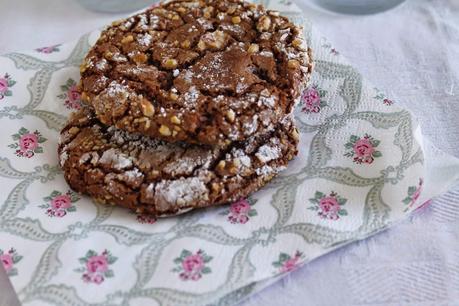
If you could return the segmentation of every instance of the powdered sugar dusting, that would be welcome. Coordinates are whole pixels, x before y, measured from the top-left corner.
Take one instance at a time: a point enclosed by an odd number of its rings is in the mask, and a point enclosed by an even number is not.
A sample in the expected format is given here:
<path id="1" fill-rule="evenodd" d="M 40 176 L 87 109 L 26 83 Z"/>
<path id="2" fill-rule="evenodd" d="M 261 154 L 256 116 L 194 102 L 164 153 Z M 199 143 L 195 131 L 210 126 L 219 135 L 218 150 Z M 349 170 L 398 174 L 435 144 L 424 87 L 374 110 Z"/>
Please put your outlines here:
<path id="1" fill-rule="evenodd" d="M 131 27 L 134 21 L 134 20 L 132 17 L 128 19 L 122 24 L 122 28 L 127 29 Z"/>
<path id="2" fill-rule="evenodd" d="M 242 166 L 248 168 L 251 166 L 251 158 L 248 156 L 246 154 L 243 150 L 239 149 L 232 152 L 233 156 L 237 158 L 240 161 L 241 165 Z"/>
<path id="3" fill-rule="evenodd" d="M 251 122 L 244 122 L 243 126 L 244 134 L 247 135 L 251 135 L 256 132 L 256 131 L 258 127 L 258 115 L 254 115 Z"/>
<path id="4" fill-rule="evenodd" d="M 163 171 L 168 174 L 174 175 L 190 175 L 193 171 L 193 170 L 199 166 L 202 168 L 206 169 L 212 160 L 214 156 L 213 151 L 208 150 L 204 150 L 200 148 L 196 148 L 194 149 L 188 149 L 185 155 L 178 159 L 171 162 L 165 167 Z"/>
<path id="5" fill-rule="evenodd" d="M 143 182 L 144 174 L 140 172 L 138 168 L 133 168 L 133 169 L 122 173 L 117 175 L 116 177 L 118 180 L 126 182 L 131 187 L 135 188 L 139 187 L 142 183 Z"/>
<path id="6" fill-rule="evenodd" d="M 150 28 L 153 29 L 157 29 L 159 25 L 160 20 L 159 16 L 158 16 L 154 14 L 150 15 Z"/>
<path id="7" fill-rule="evenodd" d="M 272 166 L 264 165 L 263 167 L 259 168 L 256 169 L 256 174 L 260 176 L 264 176 L 269 175 L 273 173 L 276 173 L 276 170 L 271 167 Z"/>
<path id="8" fill-rule="evenodd" d="M 127 170 L 124 174 L 128 180 L 134 180 L 143 177 L 143 174 L 136 168 L 133 169 L 128 171 Z"/>
<path id="9" fill-rule="evenodd" d="M 263 89 L 260 94 L 259 102 L 271 108 L 273 108 L 275 103 L 275 99 L 274 98 L 269 91 L 270 90 L 264 89 Z"/>
<path id="10" fill-rule="evenodd" d="M 271 123 L 272 109 L 267 109 L 260 112 L 259 115 L 261 122 L 262 123 L 264 127 L 269 127 L 273 126 L 272 121 Z"/>
<path id="11" fill-rule="evenodd" d="M 225 89 L 227 85 L 221 82 L 221 75 L 229 75 L 230 71 L 228 70 L 228 66 L 223 63 L 223 53 L 215 53 L 212 57 L 208 64 L 200 68 L 202 72 L 194 76 L 196 79 L 205 80 L 205 84 L 203 84 L 203 88 L 208 90 L 213 89 Z M 213 34 L 212 32 L 207 34 Z"/>
<path id="12" fill-rule="evenodd" d="M 97 152 L 93 151 L 94 152 L 89 152 L 85 153 L 80 157 L 79 164 L 81 165 L 89 161 L 91 163 L 94 165 L 99 161 L 99 156 Z"/>
<path id="13" fill-rule="evenodd" d="M 140 45 L 144 46 L 148 46 L 150 45 L 152 41 L 152 36 L 148 33 L 143 34 L 145 35 L 138 36 L 137 40 Z"/>
<path id="14" fill-rule="evenodd" d="M 124 85 L 123 85 L 116 81 L 112 81 L 109 85 L 106 90 L 107 95 L 110 97 L 116 97 L 120 95 L 127 96 L 128 94 L 128 87 Z"/>
<path id="15" fill-rule="evenodd" d="M 259 54 L 262 56 L 267 57 L 273 57 L 273 53 L 270 51 L 263 50 L 263 52 L 262 50 Z"/>
<path id="16" fill-rule="evenodd" d="M 263 104 L 272 108 L 273 108 L 275 104 L 275 100 L 272 96 L 270 97 L 260 97 L 260 100 L 262 103 Z"/>
<path id="17" fill-rule="evenodd" d="M 279 158 L 281 151 L 279 147 L 280 146 L 271 146 L 266 144 L 260 147 L 255 155 L 260 162 L 266 163 L 272 160 Z"/>
<path id="18" fill-rule="evenodd" d="M 141 135 L 136 133 L 129 133 L 123 130 L 118 129 L 114 127 L 110 127 L 106 130 L 110 135 L 110 141 L 120 146 L 128 142 L 131 147 L 133 147 L 145 150 L 154 150 L 165 144 L 163 141 L 146 136 Z"/>
<path id="19" fill-rule="evenodd" d="M 121 62 L 126 62 L 128 61 L 126 57 L 123 55 L 119 53 L 115 53 L 111 58 L 111 60 L 114 60 L 112 61 L 123 63 Z"/>
<path id="20" fill-rule="evenodd" d="M 167 211 L 174 207 L 185 207 L 201 199 L 205 200 L 208 196 L 208 192 L 204 183 L 196 177 L 190 178 L 183 178 L 173 181 L 164 181 L 157 184 L 155 188 L 155 194 L 157 199 L 157 203 L 156 207 L 158 211 Z"/>
<path id="21" fill-rule="evenodd" d="M 264 32 L 260 35 L 260 39 L 265 40 L 269 40 L 271 38 L 272 34 L 273 33 L 268 32 Z"/>
<path id="22" fill-rule="evenodd" d="M 81 156 L 79 160 L 79 164 L 81 165 L 87 162 L 91 157 L 90 158 L 90 153 L 86 152 L 88 153 L 85 153 Z"/>
<path id="23" fill-rule="evenodd" d="M 188 93 L 187 91 L 184 95 L 184 100 L 186 105 L 189 106 L 193 106 L 195 105 L 199 95 L 199 93 L 196 88 L 197 87 L 193 86 L 189 88 Z"/>
<path id="24" fill-rule="evenodd" d="M 102 156 L 99 161 L 102 164 L 111 164 L 115 169 L 120 170 L 127 168 L 132 166 L 132 160 L 126 155 L 112 148 L 104 152 Z"/>
<path id="25" fill-rule="evenodd" d="M 213 25 L 211 21 L 204 18 L 199 18 L 196 20 L 201 27 L 205 30 L 209 30 L 213 29 Z"/>
<path id="26" fill-rule="evenodd" d="M 147 17 L 146 14 L 140 14 L 139 16 L 138 14 L 139 20 L 138 27 L 139 25 L 140 29 L 144 30 L 148 29 L 147 23 L 148 23 Z"/>
<path id="27" fill-rule="evenodd" d="M 175 162 L 169 163 L 164 169 L 164 173 L 169 173 L 173 175 L 178 173 L 183 174 L 190 174 L 196 165 L 194 160 L 191 158 L 183 158 L 181 159 L 173 161 Z"/>
<path id="28" fill-rule="evenodd" d="M 104 58 L 101 59 L 101 60 L 97 62 L 95 66 L 96 68 L 97 69 L 101 71 L 105 70 L 107 68 L 108 64 L 107 60 Z"/>
<path id="29" fill-rule="evenodd" d="M 59 157 L 60 166 L 63 167 L 65 163 L 68 159 L 69 155 L 68 154 L 67 149 L 65 146 L 61 153 Z"/>
<path id="30" fill-rule="evenodd" d="M 235 24 L 222 24 L 220 26 L 222 30 L 231 32 L 236 33 L 240 35 L 242 35 L 244 33 L 244 29 L 239 25 Z"/>
<path id="31" fill-rule="evenodd" d="M 183 79 L 188 83 L 191 83 L 192 81 L 193 74 L 191 70 L 187 70 L 184 75 Z"/>
<path id="32" fill-rule="evenodd" d="M 249 157 L 246 155 L 244 156 L 239 157 L 239 159 L 241 163 L 241 165 L 247 168 L 249 168 L 251 165 L 251 161 L 250 157 Z"/>
<path id="33" fill-rule="evenodd" d="M 250 85 L 245 82 L 244 83 L 244 78 L 241 78 L 237 84 L 236 87 L 236 93 L 238 93 L 239 94 L 244 92 Z"/>

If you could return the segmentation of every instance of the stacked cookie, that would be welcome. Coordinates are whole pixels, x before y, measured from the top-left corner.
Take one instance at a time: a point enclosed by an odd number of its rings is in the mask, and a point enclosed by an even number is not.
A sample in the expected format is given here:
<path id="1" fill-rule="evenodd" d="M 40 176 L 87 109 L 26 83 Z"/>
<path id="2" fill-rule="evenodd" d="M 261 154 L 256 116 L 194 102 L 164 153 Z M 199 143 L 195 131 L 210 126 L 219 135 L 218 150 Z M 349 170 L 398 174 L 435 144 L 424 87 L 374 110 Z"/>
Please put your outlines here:
<path id="1" fill-rule="evenodd" d="M 235 0 L 185 0 L 169 2 L 113 24 L 104 31 L 81 65 L 81 94 L 86 106 L 72 116 L 62 131 L 59 149 L 60 161 L 67 181 L 73 189 L 91 196 L 100 202 L 124 206 L 140 213 L 147 213 L 158 217 L 177 214 L 195 208 L 232 202 L 257 190 L 274 177 L 297 153 L 298 135 L 291 114 L 295 104 L 311 73 L 310 51 L 301 35 L 301 30 L 276 12 L 266 11 L 261 6 Z"/>

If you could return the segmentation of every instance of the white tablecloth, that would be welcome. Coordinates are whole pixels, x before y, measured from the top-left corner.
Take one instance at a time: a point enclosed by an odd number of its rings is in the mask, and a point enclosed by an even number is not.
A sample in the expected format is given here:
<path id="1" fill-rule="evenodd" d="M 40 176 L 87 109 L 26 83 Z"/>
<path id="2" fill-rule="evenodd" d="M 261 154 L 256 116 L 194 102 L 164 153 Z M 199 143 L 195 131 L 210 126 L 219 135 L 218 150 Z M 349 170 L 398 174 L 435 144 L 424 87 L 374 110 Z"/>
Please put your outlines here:
<path id="1" fill-rule="evenodd" d="M 369 239 L 338 250 L 311 263 L 245 302 L 244 306 L 310 305 L 459 305 L 459 188 L 433 201 L 432 205 L 405 222 Z M 459 156 L 459 54 L 459 0 L 412 0 L 395 9 L 382 14 L 362 17 L 343 16 L 311 9 L 306 3 L 298 3 L 321 31 L 341 54 L 345 56 L 371 81 L 395 100 L 411 109 L 420 119 L 424 133 L 440 148 L 449 153 Z M 1 15 L 0 22 L 0 53 L 49 45 L 69 40 L 121 16 L 89 12 L 80 7 L 76 1 L 66 0 L 14 1 L 0 0 Z"/>

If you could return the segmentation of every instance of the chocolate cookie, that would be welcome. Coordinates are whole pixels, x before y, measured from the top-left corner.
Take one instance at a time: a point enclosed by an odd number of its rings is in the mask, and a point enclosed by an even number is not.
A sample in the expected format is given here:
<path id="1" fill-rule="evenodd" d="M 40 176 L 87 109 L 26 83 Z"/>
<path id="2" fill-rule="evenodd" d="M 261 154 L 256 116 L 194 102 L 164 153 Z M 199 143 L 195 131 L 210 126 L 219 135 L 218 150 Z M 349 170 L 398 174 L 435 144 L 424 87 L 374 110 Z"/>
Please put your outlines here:
<path id="1" fill-rule="evenodd" d="M 119 129 L 101 124 L 92 112 L 85 108 L 73 115 L 61 133 L 61 139 L 58 151 L 61 165 L 68 183 L 76 191 L 87 194 L 100 202 L 123 206 L 140 213 L 146 213 L 157 217 L 177 214 L 194 208 L 212 206 L 234 201 L 259 189 L 275 176 L 297 153 L 298 134 L 290 117 L 286 117 L 271 131 L 266 134 L 251 137 L 243 142 L 234 142 L 225 148 L 214 146 L 203 146 L 181 143 L 171 143 L 137 134 L 131 134 Z"/>
<path id="2" fill-rule="evenodd" d="M 159 138 L 172 142 L 180 141 L 221 145 L 243 140 L 257 134 L 263 134 L 273 129 L 278 121 L 291 111 L 312 69 L 310 51 L 302 36 L 302 30 L 274 11 L 266 11 L 262 6 L 235 0 L 187 0 L 169 2 L 124 20 L 116 22 L 103 31 L 98 41 L 90 51 L 81 67 L 81 87 L 83 100 L 94 107 L 100 122 L 131 132 L 136 132 L 155 138 Z"/>

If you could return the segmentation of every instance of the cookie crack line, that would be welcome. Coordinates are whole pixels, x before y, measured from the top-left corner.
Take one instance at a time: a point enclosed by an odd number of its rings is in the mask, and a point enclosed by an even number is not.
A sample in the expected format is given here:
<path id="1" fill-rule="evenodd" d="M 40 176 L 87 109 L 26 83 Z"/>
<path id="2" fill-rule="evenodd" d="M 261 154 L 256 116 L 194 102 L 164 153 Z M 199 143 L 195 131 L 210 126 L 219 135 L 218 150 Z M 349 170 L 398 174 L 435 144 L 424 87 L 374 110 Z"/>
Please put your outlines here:
<path id="1" fill-rule="evenodd" d="M 264 85 L 268 84 L 272 86 L 277 84 L 268 77 L 266 72 L 264 72 L 259 68 L 255 65 L 253 68 L 253 72 L 261 80 L 252 84 L 247 88 L 243 91 L 239 92 L 234 92 L 230 90 L 226 91 L 224 95 L 235 97 L 240 97 L 247 93 L 253 85 Z M 137 76 L 127 75 L 125 74 L 121 76 L 118 75 L 114 72 L 108 72 L 109 76 L 108 79 L 120 82 L 118 83 L 127 82 L 137 83 L 141 82 Z M 154 102 L 157 97 L 145 87 L 143 87 L 137 90 L 137 94 L 141 95 L 145 97 Z M 208 90 L 203 90 L 197 89 L 199 93 L 206 97 L 216 97 L 223 93 L 213 93 Z M 163 70 L 162 71 L 168 74 L 165 78 L 162 82 L 167 83 L 173 82 L 174 78 L 169 75 L 169 74 L 173 74 L 169 71 Z M 160 89 L 165 90 L 170 90 L 173 86 L 166 88 L 165 86 L 161 85 Z M 151 63 L 156 69 L 160 70 L 157 66 L 157 64 Z M 193 64 L 197 62 L 200 58 L 196 58 Z M 194 65 L 190 65 L 184 68 L 192 67 Z"/>
<path id="2" fill-rule="evenodd" d="M 160 71 L 164 72 L 168 74 L 168 79 L 172 79 L 171 75 L 174 73 L 169 70 L 162 69 L 160 62 L 152 58 L 153 50 L 148 50 L 144 52 L 148 55 L 148 64 L 155 67 Z M 198 55 L 197 57 L 176 67 L 178 70 L 182 69 L 187 69 L 191 67 L 203 57 Z M 260 72 L 260 70 L 257 66 L 255 70 L 254 69 L 254 73 L 259 77 L 272 85 L 277 84 L 269 78 L 264 77 L 265 73 Z M 239 40 L 235 37 L 230 35 L 234 41 L 230 44 L 244 43 L 244 40 Z M 274 74 L 280 77 L 278 71 L 279 62 L 276 61 L 275 66 L 276 71 Z M 276 55 L 276 59 L 281 62 L 283 59 L 278 57 L 279 53 L 275 51 L 274 55 Z M 109 63 L 116 65 L 118 62 L 108 59 Z M 131 59 L 128 59 L 130 64 L 136 65 L 137 63 Z M 167 88 L 162 88 L 166 90 L 170 89 L 173 85 L 168 84 Z M 291 40 L 291 35 L 289 35 L 286 40 L 288 41 Z M 214 33 L 209 30 L 207 30 L 204 34 L 210 33 Z M 148 91 L 144 90 L 143 94 L 148 95 Z M 206 53 L 213 52 L 219 52 L 217 51 L 206 51 Z M 260 41 L 259 40 L 259 36 L 257 36 L 256 42 Z M 135 81 L 137 80 L 129 79 Z M 194 46 L 191 46 L 192 49 Z M 255 24 L 254 27 L 255 30 Z"/>
<path id="3" fill-rule="evenodd" d="M 89 52 L 80 69 L 82 76 L 80 86 L 85 103 L 93 106 L 99 119 L 104 123 L 115 125 L 121 129 L 172 142 L 202 143 L 212 145 L 224 146 L 233 141 L 243 141 L 258 133 L 266 133 L 284 116 L 290 113 L 311 72 L 310 49 L 302 36 L 301 30 L 284 17 L 273 11 L 266 11 L 262 6 L 234 0 L 202 1 L 187 0 L 170 2 L 148 10 L 130 18 L 116 22 L 103 31 L 99 39 Z M 269 100 L 261 96 L 259 86 L 272 88 L 267 93 Z M 253 114 L 264 112 L 262 120 L 253 120 Z M 226 113 L 212 113 L 216 109 L 224 109 Z M 114 81 L 119 85 L 112 87 Z"/>
<path id="4" fill-rule="evenodd" d="M 76 191 L 90 195 L 99 202 L 123 206 L 140 213 L 150 214 L 156 217 L 176 214 L 188 209 L 224 204 L 246 196 L 264 185 L 275 176 L 278 171 L 282 170 L 297 153 L 298 134 L 290 118 L 286 118 L 270 133 L 252 137 L 242 143 L 234 143 L 224 149 L 199 145 L 173 144 L 139 135 L 127 133 L 113 127 L 106 127 L 96 119 L 91 109 L 84 108 L 72 116 L 61 134 L 61 140 L 58 151 L 65 178 L 71 187 Z"/>

